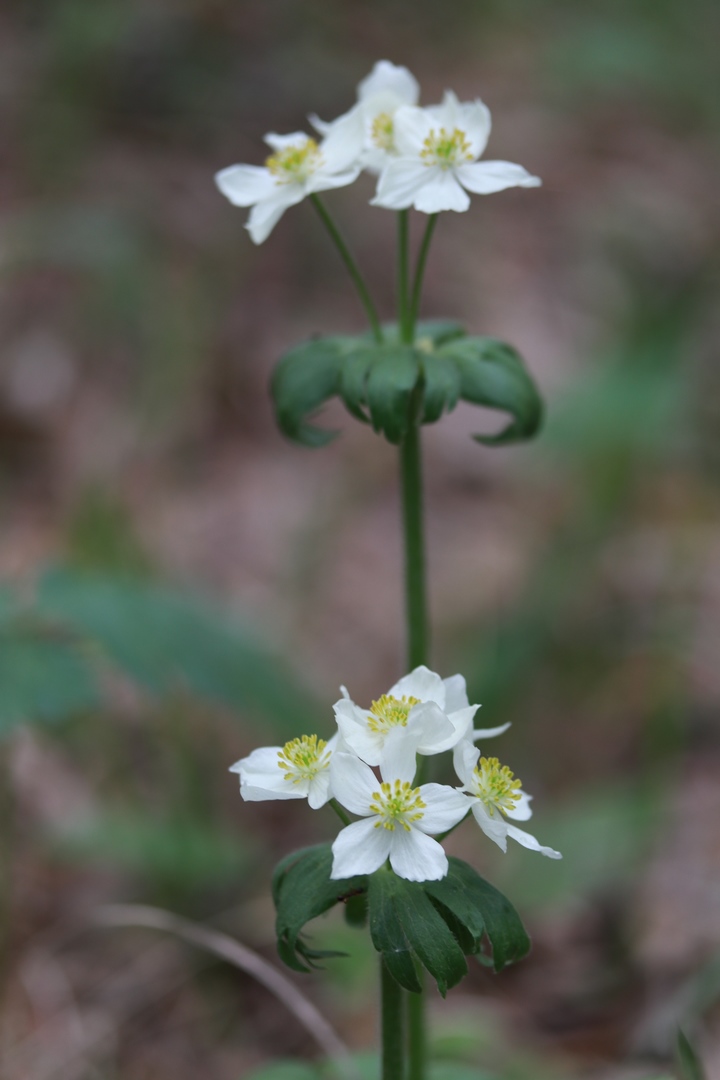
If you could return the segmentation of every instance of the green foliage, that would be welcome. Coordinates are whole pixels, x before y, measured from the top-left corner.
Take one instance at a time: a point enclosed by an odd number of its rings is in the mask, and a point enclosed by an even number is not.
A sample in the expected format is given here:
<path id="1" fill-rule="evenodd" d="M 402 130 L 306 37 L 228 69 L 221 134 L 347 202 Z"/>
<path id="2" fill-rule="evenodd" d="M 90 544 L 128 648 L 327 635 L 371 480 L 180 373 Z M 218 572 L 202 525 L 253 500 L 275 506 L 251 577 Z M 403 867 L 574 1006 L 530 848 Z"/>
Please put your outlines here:
<path id="1" fill-rule="evenodd" d="M 510 414 L 511 422 L 497 435 L 479 435 L 474 438 L 487 445 L 498 445 L 531 438 L 539 428 L 542 418 L 542 401 L 518 353 L 508 345 L 490 338 L 467 337 L 457 323 L 441 320 L 418 324 L 416 342 L 413 346 L 400 343 L 396 325 L 384 328 L 384 341 L 378 344 L 368 336 L 319 338 L 296 347 L 281 359 L 272 378 L 272 392 L 280 429 L 292 440 L 311 447 L 324 445 L 338 434 L 308 423 L 306 418 L 336 394 L 355 418 L 370 424 L 393 444 L 401 442 L 417 412 L 423 423 L 432 423 L 454 409 L 459 399 Z"/>
<path id="2" fill-rule="evenodd" d="M 279 955 L 293 970 L 306 971 L 318 960 L 334 953 L 310 949 L 300 934 L 307 923 L 336 904 L 366 894 L 371 940 L 397 982 L 407 989 L 419 993 L 418 965 L 422 965 L 435 979 L 442 996 L 468 972 L 465 957 L 473 954 L 485 963 L 485 941 L 492 947 L 492 963 L 496 971 L 526 955 L 530 942 L 518 916 L 506 898 L 462 861 L 451 856 L 448 877 L 438 882 L 409 882 L 384 867 L 373 874 L 340 881 L 330 880 L 332 853 L 329 843 L 307 848 L 289 855 L 277 866 L 273 880 L 273 894 L 277 915 L 276 929 Z"/>
<path id="3" fill-rule="evenodd" d="M 309 1064 L 289 1061 L 278 1061 L 245 1075 L 245 1080 L 318 1080 L 321 1075 L 318 1069 Z"/>
<path id="4" fill-rule="evenodd" d="M 58 722 L 101 704 L 102 698 L 96 680 L 96 671 L 109 663 L 157 697 L 184 692 L 263 717 L 278 733 L 295 733 L 301 727 L 315 729 L 318 710 L 310 696 L 276 655 L 226 614 L 197 598 L 158 585 L 121 578 L 60 570 L 47 574 L 39 583 L 34 600 L 23 606 L 7 588 L 0 595 L 0 735 L 20 722 Z"/>
<path id="5" fill-rule="evenodd" d="M 677 1058 L 682 1080 L 706 1080 L 705 1071 L 696 1050 L 682 1029 L 678 1029 L 677 1038 Z"/>
<path id="6" fill-rule="evenodd" d="M 322 844 L 300 850 L 281 860 L 273 873 L 272 892 L 277 914 L 276 929 L 279 954 L 285 963 L 294 970 L 306 972 L 320 959 L 339 954 L 329 951 L 311 950 L 299 935 L 306 923 L 348 897 L 366 889 L 368 880 L 363 876 L 340 881 L 330 879 L 332 856 L 330 844 Z"/>
<path id="7" fill-rule="evenodd" d="M 78 648 L 61 640 L 40 639 L 25 630 L 14 634 L 10 626 L 0 631 L 0 738 L 17 725 L 30 720 L 47 723 L 54 723 L 99 704 L 99 692 L 86 658 Z"/>

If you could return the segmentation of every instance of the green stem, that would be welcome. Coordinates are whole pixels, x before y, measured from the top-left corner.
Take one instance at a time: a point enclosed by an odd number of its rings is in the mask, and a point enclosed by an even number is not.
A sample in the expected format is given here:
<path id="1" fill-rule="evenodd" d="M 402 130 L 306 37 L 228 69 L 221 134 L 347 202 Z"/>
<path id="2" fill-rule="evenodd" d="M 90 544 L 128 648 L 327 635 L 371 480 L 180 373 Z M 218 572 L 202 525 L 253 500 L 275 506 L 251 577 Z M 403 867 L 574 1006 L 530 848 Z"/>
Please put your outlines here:
<path id="1" fill-rule="evenodd" d="M 375 306 L 359 269 L 331 216 L 317 194 L 312 193 L 310 199 L 337 248 L 355 286 L 376 340 L 379 344 L 383 339 L 382 330 Z"/>
<path id="2" fill-rule="evenodd" d="M 381 958 L 381 1025 L 382 1047 L 382 1080 L 404 1080 L 404 1042 L 403 991 L 390 974 L 383 960 Z"/>
<path id="3" fill-rule="evenodd" d="M 425 1005 L 424 992 L 407 994 L 408 1046 L 408 1080 L 425 1080 L 426 1072 L 426 1059 L 427 1055 Z M 419 972 L 421 983 L 423 973 Z"/>
<path id="4" fill-rule="evenodd" d="M 409 215 L 409 210 L 400 210 L 398 214 L 397 221 L 398 225 L 397 244 L 397 299 L 398 325 L 400 341 L 406 344 L 412 344 L 412 328 L 408 303 L 409 271 L 409 231 L 408 227 Z"/>
<path id="5" fill-rule="evenodd" d="M 329 800 L 328 804 L 333 810 L 345 826 L 351 824 L 351 820 L 335 799 L 334 798 Z"/>
<path id="6" fill-rule="evenodd" d="M 408 661 L 409 671 L 428 661 L 428 629 L 425 575 L 425 562 L 422 505 L 420 425 L 413 419 L 400 448 L 402 497 L 405 553 L 405 579 Z"/>
<path id="7" fill-rule="evenodd" d="M 419 252 L 414 278 L 410 305 L 409 322 L 411 341 L 413 337 L 418 317 L 425 270 L 430 245 L 438 218 L 438 213 L 429 215 Z"/>

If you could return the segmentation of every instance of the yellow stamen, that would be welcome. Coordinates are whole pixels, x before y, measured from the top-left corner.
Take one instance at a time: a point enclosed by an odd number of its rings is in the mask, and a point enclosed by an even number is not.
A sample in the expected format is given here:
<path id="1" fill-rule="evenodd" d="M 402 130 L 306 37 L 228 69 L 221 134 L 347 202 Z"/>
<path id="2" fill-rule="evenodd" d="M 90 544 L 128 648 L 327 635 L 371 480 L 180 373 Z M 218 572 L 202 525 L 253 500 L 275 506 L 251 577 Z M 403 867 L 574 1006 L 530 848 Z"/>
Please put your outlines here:
<path id="1" fill-rule="evenodd" d="M 465 132 L 457 128 L 450 132 L 441 127 L 438 132 L 433 128 L 424 141 L 420 156 L 426 166 L 439 166 L 444 170 L 473 160 L 470 143 Z"/>
<path id="2" fill-rule="evenodd" d="M 502 811 L 515 809 L 515 804 L 520 800 L 522 783 L 507 766 L 501 766 L 498 759 L 481 757 L 473 773 L 471 788 L 473 793 L 485 803 L 490 816 L 494 816 L 494 809 Z"/>
<path id="3" fill-rule="evenodd" d="M 284 779 L 296 784 L 304 780 L 311 780 L 330 763 L 331 753 L 326 751 L 327 743 L 316 735 L 309 736 L 305 735 L 286 743 L 278 755 L 278 767 L 286 772 Z"/>
<path id="4" fill-rule="evenodd" d="M 386 732 L 391 728 L 399 725 L 406 726 L 411 708 L 420 703 L 420 699 L 410 696 L 399 699 L 391 695 L 383 695 L 376 701 L 372 701 L 370 711 L 371 715 L 368 719 L 368 725 L 373 732 L 380 733 Z"/>
<path id="5" fill-rule="evenodd" d="M 307 179 L 322 163 L 322 155 L 316 141 L 308 137 L 304 142 L 291 145 L 277 151 L 266 159 L 265 165 L 279 183 L 301 182 Z"/>
<path id="6" fill-rule="evenodd" d="M 392 114 L 386 113 L 380 113 L 374 119 L 372 123 L 371 134 L 372 142 L 380 149 L 389 152 L 395 150 L 394 141 L 394 126 Z"/>
<path id="7" fill-rule="evenodd" d="M 401 782 L 398 778 L 392 785 L 388 782 L 382 782 L 380 790 L 372 794 L 373 801 L 370 805 L 370 810 L 379 816 L 380 820 L 375 823 L 375 828 L 384 828 L 393 832 L 398 823 L 407 831 L 411 831 L 411 823 L 421 820 L 426 806 L 420 795 L 420 788 L 412 788 L 409 782 Z"/>

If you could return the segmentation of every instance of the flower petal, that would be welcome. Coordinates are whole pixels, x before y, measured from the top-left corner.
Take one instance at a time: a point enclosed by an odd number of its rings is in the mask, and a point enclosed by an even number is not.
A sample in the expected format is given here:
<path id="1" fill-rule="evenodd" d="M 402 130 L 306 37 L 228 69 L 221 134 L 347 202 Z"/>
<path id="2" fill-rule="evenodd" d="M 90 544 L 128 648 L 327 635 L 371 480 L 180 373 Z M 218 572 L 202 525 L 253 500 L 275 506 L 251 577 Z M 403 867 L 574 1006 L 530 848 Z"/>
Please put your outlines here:
<path id="1" fill-rule="evenodd" d="M 359 162 L 356 166 L 341 172 L 333 173 L 327 172 L 323 169 L 320 169 L 306 180 L 306 191 L 308 194 L 329 189 L 346 186 L 354 182 L 360 174 L 361 168 Z"/>
<path id="2" fill-rule="evenodd" d="M 418 753 L 425 755 L 430 755 L 438 753 L 450 748 L 456 744 L 460 737 L 456 735 L 455 727 L 440 707 L 433 701 L 427 701 L 413 707 L 408 718 L 408 728 L 419 731 L 422 737 L 418 747 Z"/>
<path id="3" fill-rule="evenodd" d="M 429 176 L 428 180 L 418 192 L 413 202 L 414 208 L 420 212 L 431 214 L 444 211 L 464 212 L 470 207 L 470 198 L 460 185 L 454 173 L 461 170 L 451 170 L 433 166 L 427 167 Z"/>
<path id="4" fill-rule="evenodd" d="M 393 121 L 394 131 L 394 142 L 397 153 L 401 156 L 407 156 L 422 162 L 419 157 L 425 142 L 433 128 L 433 118 L 428 110 L 415 107 L 402 106 L 395 112 Z"/>
<path id="5" fill-rule="evenodd" d="M 235 206 L 249 206 L 271 197 L 274 192 L 276 185 L 275 179 L 267 168 L 249 165 L 234 165 L 219 171 L 215 176 L 215 182 L 220 191 Z"/>
<path id="6" fill-rule="evenodd" d="M 507 852 L 507 837 L 509 830 L 514 827 L 508 825 L 499 813 L 491 818 L 480 799 L 474 799 L 472 807 L 473 816 L 484 833 L 500 847 L 503 852 Z"/>
<path id="7" fill-rule="evenodd" d="M 373 795 L 379 788 L 379 783 L 375 775 L 369 767 L 352 754 L 337 752 L 332 755 L 330 766 L 330 780 L 334 796 L 341 804 L 353 813 L 366 817 L 371 813 L 370 805 L 373 800 Z"/>
<path id="8" fill-rule="evenodd" d="M 432 107 L 428 110 L 437 124 L 449 131 L 462 130 L 469 144 L 469 151 L 473 159 L 477 159 L 485 149 L 491 130 L 491 117 L 489 109 L 480 99 L 470 102 L 460 103 L 453 91 L 446 91 L 442 105 Z"/>
<path id="9" fill-rule="evenodd" d="M 375 196 L 371 201 L 372 205 L 394 210 L 409 208 L 428 179 L 428 169 L 417 156 L 409 158 L 399 158 L 390 160 L 380 177 Z"/>
<path id="10" fill-rule="evenodd" d="M 448 746 L 443 748 L 449 749 L 456 745 L 459 741 L 469 739 L 473 729 L 472 726 L 474 717 L 479 706 L 475 705 L 470 705 L 465 708 L 459 709 L 453 712 L 448 711 L 448 719 L 452 726 L 454 731 L 453 740 Z"/>
<path id="11" fill-rule="evenodd" d="M 399 698 L 406 696 L 416 697 L 422 702 L 435 702 L 443 710 L 445 706 L 445 687 L 442 679 L 424 665 L 420 665 L 407 675 L 402 678 L 388 691 L 389 695 Z"/>
<path id="12" fill-rule="evenodd" d="M 398 99 L 398 103 L 402 102 L 408 105 L 414 105 L 419 98 L 420 90 L 418 82 L 407 68 L 403 66 L 398 66 L 386 60 L 379 60 L 374 66 L 370 74 L 359 83 L 357 88 L 358 100 L 365 101 L 379 94 L 391 93 Z"/>
<path id="13" fill-rule="evenodd" d="M 489 738 L 498 736 L 505 733 L 511 725 L 511 722 L 504 723 L 506 724 L 491 728 L 478 728 L 473 730 L 471 737 L 473 741 L 478 741 L 483 738 Z"/>
<path id="14" fill-rule="evenodd" d="M 397 875 L 411 881 L 439 880 L 447 875 L 449 867 L 447 856 L 439 843 L 415 828 L 408 830 L 397 828 L 393 831 L 383 830 L 391 839 L 389 857 L 392 868 Z"/>
<path id="15" fill-rule="evenodd" d="M 532 810 L 530 803 L 533 797 L 525 792 L 520 792 L 520 796 L 517 804 L 513 809 L 505 808 L 504 812 L 508 818 L 522 821 L 529 820 L 532 816 Z"/>
<path id="16" fill-rule="evenodd" d="M 376 821 L 367 819 L 355 822 L 341 830 L 332 846 L 333 862 L 330 877 L 335 880 L 375 872 L 387 859 L 390 851 L 392 832 L 381 827 L 376 827 Z"/>
<path id="17" fill-rule="evenodd" d="M 450 713 L 469 706 L 469 701 L 467 693 L 466 679 L 459 673 L 443 680 L 443 684 L 445 688 L 445 707 L 448 713 Z"/>
<path id="18" fill-rule="evenodd" d="M 286 209 L 302 200 L 305 195 L 304 186 L 296 184 L 276 185 L 279 189 L 273 197 L 264 200 L 256 204 L 251 210 L 246 226 L 252 241 L 256 244 L 260 244 L 268 237 Z"/>
<path id="19" fill-rule="evenodd" d="M 527 172 L 522 166 L 504 161 L 482 161 L 459 166 L 456 170 L 457 178 L 466 189 L 476 194 L 488 194 L 498 192 L 514 186 L 529 187 L 536 187 L 541 185 L 541 180 Z"/>
<path id="20" fill-rule="evenodd" d="M 451 828 L 464 818 L 471 808 L 471 799 L 452 787 L 435 783 L 421 785 L 420 792 L 421 797 L 426 804 L 426 808 L 421 819 L 416 823 L 415 827 L 425 833 L 433 834 L 443 832 Z"/>
<path id="21" fill-rule="evenodd" d="M 383 740 L 382 736 L 372 731 L 368 725 L 369 712 L 362 710 L 348 699 L 342 698 L 333 707 L 340 735 L 346 744 L 361 760 L 374 767 L 379 765 L 383 757 Z"/>
<path id="22" fill-rule="evenodd" d="M 422 737 L 422 730 L 414 729 L 409 726 L 399 726 L 391 729 L 384 741 L 380 770 L 383 781 L 392 782 L 396 779 L 406 782 L 412 782 L 416 771 L 416 756 L 419 743 Z"/>
<path id="23" fill-rule="evenodd" d="M 458 776 L 465 788 L 469 788 L 471 784 L 472 775 L 480 756 L 480 750 L 473 743 L 468 740 L 463 740 L 454 747 L 453 758 L 453 765 Z"/>
<path id="24" fill-rule="evenodd" d="M 309 806 L 313 809 L 318 809 L 325 805 L 332 796 L 330 770 L 328 766 L 316 774 L 316 776 L 309 782 L 308 791 L 308 800 Z"/>
<path id="25" fill-rule="evenodd" d="M 269 133 L 264 137 L 264 141 L 276 152 L 281 151 L 286 148 L 298 145 L 304 146 L 309 138 L 305 132 L 301 131 L 298 131 L 284 135 L 280 135 L 276 133 Z"/>
<path id="26" fill-rule="evenodd" d="M 542 846 L 532 835 L 510 824 L 507 828 L 507 835 L 511 837 L 524 847 L 538 852 L 550 858 L 557 859 L 561 859 L 563 854 L 549 847 Z"/>
<path id="27" fill-rule="evenodd" d="M 365 142 L 365 129 L 364 120 L 361 110 L 356 107 L 333 123 L 319 148 L 322 156 L 323 168 L 332 173 L 345 171 L 359 161 Z"/>

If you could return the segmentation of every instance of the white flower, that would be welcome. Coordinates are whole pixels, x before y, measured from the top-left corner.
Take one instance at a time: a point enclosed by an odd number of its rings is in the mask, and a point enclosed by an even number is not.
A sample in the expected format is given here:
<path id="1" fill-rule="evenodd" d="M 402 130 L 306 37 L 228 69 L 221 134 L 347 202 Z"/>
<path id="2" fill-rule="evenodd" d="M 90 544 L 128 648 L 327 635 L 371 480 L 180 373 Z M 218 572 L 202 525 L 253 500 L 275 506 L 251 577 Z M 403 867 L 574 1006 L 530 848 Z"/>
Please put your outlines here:
<path id="1" fill-rule="evenodd" d="M 377 700 L 372 702 L 369 710 L 361 708 L 351 700 L 345 688 L 341 688 L 344 696 L 333 706 L 339 730 L 347 746 L 370 766 L 384 765 L 401 773 L 408 772 L 410 780 L 414 772 L 415 754 L 430 755 L 452 749 L 457 743 L 471 736 L 473 718 L 479 705 L 469 705 L 464 678 L 460 674 L 444 680 L 424 666 L 420 666 L 403 678 Z"/>
<path id="2" fill-rule="evenodd" d="M 470 103 L 460 103 L 454 93 L 447 91 L 441 105 L 424 109 L 406 106 L 398 109 L 394 117 L 394 140 L 397 156 L 389 159 L 381 175 L 372 204 L 395 210 L 411 208 L 430 214 L 445 210 L 464 211 L 471 205 L 467 191 L 481 194 L 494 193 L 513 186 L 534 187 L 542 183 L 521 166 L 503 161 L 478 161 L 486 146 L 491 128 L 490 112 L 480 99 Z"/>
<path id="3" fill-rule="evenodd" d="M 353 182 L 359 174 L 361 166 L 354 161 L 352 145 L 341 131 L 330 135 L 320 143 L 302 132 L 296 132 L 286 135 L 268 134 L 264 140 L 274 152 L 266 159 L 264 166 L 236 165 L 221 170 L 215 177 L 217 186 L 233 205 L 252 208 L 246 226 L 254 243 L 259 244 L 266 239 L 286 209 L 298 203 L 308 195 L 328 189 L 345 186 Z"/>
<path id="4" fill-rule="evenodd" d="M 348 810 L 364 819 L 353 823 L 340 832 L 332 846 L 333 856 L 331 879 L 340 879 L 375 872 L 389 858 L 392 869 L 399 876 L 412 881 L 439 880 L 448 873 L 448 861 L 442 846 L 428 834 L 443 832 L 457 824 L 468 812 L 468 799 L 461 792 L 447 786 L 432 783 L 413 788 L 411 784 L 414 771 L 401 774 L 381 767 L 381 783 L 370 768 L 351 754 L 336 752 L 331 763 L 332 786 L 336 797 Z"/>
<path id="5" fill-rule="evenodd" d="M 505 852 L 507 848 L 507 836 L 511 837 L 523 846 L 554 859 L 562 858 L 561 854 L 552 848 L 541 846 L 535 837 L 504 820 L 503 816 L 524 822 L 532 816 L 530 805 L 531 796 L 521 791 L 521 783 L 507 766 L 501 766 L 497 758 L 480 757 L 480 750 L 468 743 L 464 743 L 461 754 L 456 756 L 456 769 L 469 799 L 473 815 L 484 833 Z"/>
<path id="6" fill-rule="evenodd" d="M 332 796 L 330 785 L 330 762 L 340 740 L 337 734 L 327 742 L 314 735 L 297 738 L 288 742 L 282 747 L 265 747 L 254 750 L 249 756 L 238 761 L 228 770 L 240 774 L 240 795 L 247 801 L 259 801 L 307 798 L 311 808 L 317 809 L 325 805 Z"/>
<path id="7" fill-rule="evenodd" d="M 380 172 L 389 158 L 396 153 L 394 138 L 394 115 L 400 106 L 414 106 L 419 98 L 419 85 L 407 68 L 395 65 L 385 59 L 376 63 L 372 71 L 357 87 L 357 103 L 346 113 L 329 123 L 324 122 L 314 115 L 310 117 L 311 122 L 321 135 L 342 133 L 345 140 L 355 148 L 355 159 L 360 161 L 364 167 L 376 172 Z"/>

